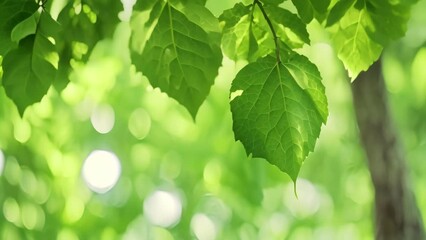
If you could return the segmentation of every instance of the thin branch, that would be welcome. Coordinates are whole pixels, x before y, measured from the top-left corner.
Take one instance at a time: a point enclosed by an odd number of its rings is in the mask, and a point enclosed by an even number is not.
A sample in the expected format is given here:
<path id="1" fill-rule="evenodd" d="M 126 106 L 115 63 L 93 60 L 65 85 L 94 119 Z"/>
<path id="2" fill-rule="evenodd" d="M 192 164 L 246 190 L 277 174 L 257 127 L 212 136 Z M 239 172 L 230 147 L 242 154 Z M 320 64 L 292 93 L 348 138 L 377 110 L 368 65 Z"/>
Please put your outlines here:
<path id="1" fill-rule="evenodd" d="M 279 63 L 281 62 L 280 55 L 280 50 L 278 42 L 278 37 L 276 33 L 272 23 L 265 10 L 263 7 L 262 3 L 258 0 L 254 0 L 253 5 L 257 5 L 261 11 L 263 15 L 263 16 L 267 23 L 270 29 L 273 36 L 276 50 L 276 54 L 277 62 Z"/>

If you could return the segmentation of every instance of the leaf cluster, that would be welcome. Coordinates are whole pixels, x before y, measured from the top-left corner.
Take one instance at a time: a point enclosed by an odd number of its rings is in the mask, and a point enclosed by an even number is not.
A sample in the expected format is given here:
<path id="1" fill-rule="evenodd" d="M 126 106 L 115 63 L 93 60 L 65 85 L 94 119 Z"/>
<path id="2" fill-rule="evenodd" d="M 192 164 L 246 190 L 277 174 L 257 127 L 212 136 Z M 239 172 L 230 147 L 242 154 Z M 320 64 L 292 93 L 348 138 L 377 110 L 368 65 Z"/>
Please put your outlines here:
<path id="1" fill-rule="evenodd" d="M 194 120 L 200 107 L 208 95 L 220 68 L 223 58 L 222 54 L 235 61 L 245 61 L 249 63 L 236 75 L 229 92 L 235 139 L 241 141 L 249 155 L 265 159 L 289 175 L 295 181 L 304 160 L 314 148 L 316 140 L 319 136 L 322 124 L 326 123 L 328 112 L 324 85 L 317 67 L 305 57 L 297 53 L 297 49 L 310 44 L 310 36 L 306 26 L 312 21 L 318 21 L 332 33 L 333 46 L 353 79 L 378 59 L 383 48 L 392 40 L 403 36 L 406 30 L 410 7 L 416 1 L 362 0 L 293 0 L 289 3 L 284 0 L 245 0 L 224 11 L 218 18 L 205 7 L 206 0 L 139 0 L 133 5 L 132 16 L 129 24 L 132 30 L 129 45 L 132 64 L 147 77 L 152 86 L 161 90 L 186 108 Z M 51 2 L 28 0 L 0 0 L 0 50 L 2 70 L 2 84 L 8 97 L 13 100 L 22 116 L 27 107 L 41 100 L 53 85 L 59 92 L 66 87 L 72 70 L 87 61 L 93 49 L 100 40 L 110 37 L 119 21 L 119 13 L 124 9 L 120 1 L 92 0 L 71 0 L 61 9 L 57 18 L 50 15 Z M 287 8 L 290 4 L 298 13 Z"/>

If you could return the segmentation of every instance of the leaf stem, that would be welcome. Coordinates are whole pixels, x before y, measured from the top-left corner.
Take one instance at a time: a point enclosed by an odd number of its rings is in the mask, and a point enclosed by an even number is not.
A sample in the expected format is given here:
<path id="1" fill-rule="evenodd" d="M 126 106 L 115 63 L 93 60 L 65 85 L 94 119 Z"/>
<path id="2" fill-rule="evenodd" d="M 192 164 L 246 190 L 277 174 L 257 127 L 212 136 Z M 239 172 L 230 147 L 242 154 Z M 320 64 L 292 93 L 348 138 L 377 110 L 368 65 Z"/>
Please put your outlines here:
<path id="1" fill-rule="evenodd" d="M 278 37 L 276 33 L 272 23 L 265 10 L 263 7 L 263 4 L 258 0 L 254 0 L 253 5 L 257 5 L 261 11 L 263 15 L 263 16 L 267 23 L 270 29 L 273 36 L 274 41 L 275 45 L 277 63 L 279 63 L 281 62 L 280 55 L 280 50 L 278 42 Z"/>

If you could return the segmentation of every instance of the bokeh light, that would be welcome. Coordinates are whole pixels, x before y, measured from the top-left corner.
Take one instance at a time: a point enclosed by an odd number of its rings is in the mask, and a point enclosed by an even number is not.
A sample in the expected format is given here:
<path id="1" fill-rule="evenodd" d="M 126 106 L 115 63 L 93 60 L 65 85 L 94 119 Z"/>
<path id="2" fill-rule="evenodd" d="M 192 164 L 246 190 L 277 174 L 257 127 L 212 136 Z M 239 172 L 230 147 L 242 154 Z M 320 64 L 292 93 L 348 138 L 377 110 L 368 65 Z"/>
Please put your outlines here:
<path id="1" fill-rule="evenodd" d="M 164 191 L 159 190 L 154 192 L 145 200 L 143 205 L 144 213 L 148 220 L 154 225 L 165 227 L 170 227 L 178 223 L 180 219 L 182 212 L 182 205 L 181 201 L 178 196 L 172 193 Z"/>
<path id="2" fill-rule="evenodd" d="M 135 110 L 131 113 L 131 114 L 129 118 L 128 125 L 129 130 L 134 137 L 140 140 L 144 139 L 148 134 L 150 130 L 151 126 L 151 118 L 149 114 L 144 109 L 140 108 Z"/>
<path id="3" fill-rule="evenodd" d="M 194 215 L 191 221 L 191 228 L 197 239 L 202 240 L 212 240 L 216 239 L 217 235 L 217 229 L 214 223 L 209 217 L 204 214 L 199 213 Z"/>
<path id="4" fill-rule="evenodd" d="M 321 197 L 316 187 L 309 181 L 305 179 L 297 179 L 297 189 L 298 199 L 294 194 L 294 186 L 292 183 L 288 184 L 286 189 L 284 193 L 284 203 L 293 215 L 300 218 L 304 218 L 309 217 L 315 214 L 319 210 L 321 202 Z"/>
<path id="5" fill-rule="evenodd" d="M 114 126 L 115 120 L 115 116 L 114 109 L 109 105 L 100 105 L 93 110 L 91 117 L 91 121 L 92 125 L 96 131 L 102 134 L 105 134 L 111 131 Z"/>
<path id="6" fill-rule="evenodd" d="M 111 189 L 117 182 L 121 174 L 121 165 L 119 160 L 115 154 L 111 152 L 102 150 L 95 150 L 88 156 L 83 165 L 82 172 L 83 177 L 86 183 L 90 189 L 98 193 L 105 193 Z"/>

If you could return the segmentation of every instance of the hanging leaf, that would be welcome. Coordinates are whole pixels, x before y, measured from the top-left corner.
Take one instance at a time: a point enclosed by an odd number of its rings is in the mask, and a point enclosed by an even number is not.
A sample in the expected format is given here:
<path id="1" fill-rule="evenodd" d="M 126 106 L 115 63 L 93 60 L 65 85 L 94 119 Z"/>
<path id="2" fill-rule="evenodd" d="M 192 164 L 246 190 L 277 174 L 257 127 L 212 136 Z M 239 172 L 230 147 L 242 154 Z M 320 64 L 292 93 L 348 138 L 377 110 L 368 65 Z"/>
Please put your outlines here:
<path id="1" fill-rule="evenodd" d="M 17 106 L 20 114 L 23 115 L 26 108 L 30 105 L 41 100 L 43 96 L 47 93 L 52 81 L 55 77 L 58 58 L 54 44 L 47 38 L 53 37 L 59 32 L 59 25 L 51 18 L 49 14 L 43 11 L 38 21 L 36 34 L 32 34 L 26 37 L 19 42 L 19 47 L 9 52 L 3 59 L 3 67 L 4 71 L 3 78 L 3 85 L 9 98 L 11 98 Z"/>
<path id="2" fill-rule="evenodd" d="M 33 0 L 4 0 L 0 2 L 0 14 L 1 18 L 0 23 L 0 55 L 4 56 L 9 50 L 16 46 L 16 42 L 14 43 L 11 38 L 11 33 L 15 26 L 31 16 L 40 6 Z"/>
<path id="3" fill-rule="evenodd" d="M 217 74 L 221 61 L 220 49 L 212 47 L 208 33 L 200 26 L 189 20 L 184 14 L 168 3 L 165 3 L 163 7 L 157 23 L 150 38 L 146 44 L 141 55 L 133 55 L 134 63 L 137 62 L 136 67 L 141 70 L 143 74 L 147 76 L 152 86 L 160 88 L 164 92 L 176 100 L 186 108 L 194 119 L 199 108 L 207 96 Z"/>
<path id="4" fill-rule="evenodd" d="M 315 66 L 302 56 L 293 53 L 284 63 L 277 63 L 275 58 L 268 56 L 248 65 L 240 71 L 232 83 L 231 92 L 231 108 L 233 119 L 233 128 L 236 140 L 242 141 L 247 153 L 255 157 L 264 158 L 272 164 L 288 174 L 295 181 L 304 160 L 310 152 L 314 150 L 316 140 L 319 136 L 322 123 L 325 123 L 328 114 L 327 103 L 320 75 Z"/>

